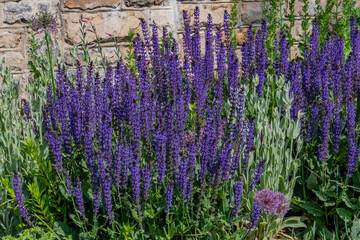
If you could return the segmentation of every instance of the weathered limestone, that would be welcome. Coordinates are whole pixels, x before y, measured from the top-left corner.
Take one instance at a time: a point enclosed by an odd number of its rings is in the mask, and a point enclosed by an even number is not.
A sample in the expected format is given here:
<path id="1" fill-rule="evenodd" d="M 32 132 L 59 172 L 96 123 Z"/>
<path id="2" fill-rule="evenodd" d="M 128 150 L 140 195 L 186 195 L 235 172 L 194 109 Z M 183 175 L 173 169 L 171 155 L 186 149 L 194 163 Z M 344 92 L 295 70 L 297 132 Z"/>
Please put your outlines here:
<path id="1" fill-rule="evenodd" d="M 0 49 L 3 48 L 14 48 L 18 47 L 21 39 L 24 33 L 20 30 L 5 30 L 0 36 Z"/>
<path id="2" fill-rule="evenodd" d="M 92 9 L 100 7 L 116 7 L 121 4 L 121 0 L 95 0 L 97 1 L 91 0 L 65 0 L 64 6 L 67 8 L 78 8 L 84 10 L 88 9 Z"/>

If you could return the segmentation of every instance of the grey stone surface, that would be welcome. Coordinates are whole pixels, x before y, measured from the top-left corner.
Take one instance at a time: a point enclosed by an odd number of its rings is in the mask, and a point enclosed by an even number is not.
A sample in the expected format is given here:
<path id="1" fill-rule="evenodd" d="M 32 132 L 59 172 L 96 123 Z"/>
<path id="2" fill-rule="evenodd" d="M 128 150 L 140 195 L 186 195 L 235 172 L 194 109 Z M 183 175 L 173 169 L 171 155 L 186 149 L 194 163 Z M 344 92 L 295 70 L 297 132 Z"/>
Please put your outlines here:
<path id="1" fill-rule="evenodd" d="M 5 7 L 5 17 L 4 22 L 7 23 L 11 24 L 15 23 L 26 22 L 26 20 L 31 18 L 33 8 L 29 2 L 21 2 L 19 3 L 7 3 Z"/>

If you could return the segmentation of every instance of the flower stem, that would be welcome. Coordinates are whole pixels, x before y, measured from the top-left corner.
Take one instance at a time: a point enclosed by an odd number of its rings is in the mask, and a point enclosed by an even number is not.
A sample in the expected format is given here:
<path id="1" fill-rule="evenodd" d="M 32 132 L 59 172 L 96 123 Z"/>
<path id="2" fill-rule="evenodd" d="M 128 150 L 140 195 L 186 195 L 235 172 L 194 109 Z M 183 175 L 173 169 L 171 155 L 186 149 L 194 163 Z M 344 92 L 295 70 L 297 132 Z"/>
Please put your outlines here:
<path id="1" fill-rule="evenodd" d="M 50 32 L 46 32 L 45 37 L 46 42 L 47 50 L 49 61 L 50 72 L 52 88 L 53 90 L 54 103 L 56 104 L 56 85 L 53 71 L 53 67 L 52 56 L 50 47 L 51 37 L 49 33 Z"/>

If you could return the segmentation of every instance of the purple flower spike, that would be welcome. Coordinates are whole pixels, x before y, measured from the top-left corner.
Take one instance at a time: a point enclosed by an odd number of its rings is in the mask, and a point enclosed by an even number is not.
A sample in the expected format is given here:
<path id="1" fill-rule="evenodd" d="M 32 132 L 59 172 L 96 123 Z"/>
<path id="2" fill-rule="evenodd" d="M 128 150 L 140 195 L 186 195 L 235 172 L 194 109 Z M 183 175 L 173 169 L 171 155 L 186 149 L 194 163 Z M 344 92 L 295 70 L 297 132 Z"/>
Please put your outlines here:
<path id="1" fill-rule="evenodd" d="M 24 195 L 22 189 L 21 180 L 20 176 L 16 170 L 14 172 L 13 179 L 14 191 L 16 199 L 17 205 L 18 203 L 19 210 L 25 222 L 29 223 L 31 225 L 29 212 L 24 203 Z"/>
<path id="2" fill-rule="evenodd" d="M 256 226 L 260 216 L 261 210 L 261 203 L 257 201 L 255 201 L 254 204 L 253 209 L 251 214 L 250 219 L 248 226 L 251 229 L 254 229 Z M 250 234 L 250 230 L 249 230 L 248 234 Z"/>
<path id="3" fill-rule="evenodd" d="M 169 212 L 170 210 L 171 204 L 172 206 L 173 194 L 173 183 L 171 182 L 169 183 L 168 184 L 166 188 L 166 195 L 165 199 L 166 201 L 165 210 Z"/>
<path id="4" fill-rule="evenodd" d="M 85 209 L 83 199 L 83 195 L 81 187 L 81 183 L 79 178 L 77 178 L 77 180 L 75 188 L 74 187 L 75 193 L 76 201 L 78 209 L 80 213 L 80 216 L 84 219 L 86 218 L 85 213 Z"/>
<path id="5" fill-rule="evenodd" d="M 260 179 L 261 174 L 266 160 L 263 160 L 259 162 L 258 161 L 257 166 L 254 173 L 253 179 L 250 186 L 249 187 L 250 190 L 253 190 L 255 186 L 256 186 Z"/>
<path id="6" fill-rule="evenodd" d="M 242 194 L 242 190 L 243 184 L 242 177 L 239 181 L 235 182 L 234 189 L 234 208 L 231 214 L 232 218 L 236 219 L 241 205 Z"/>

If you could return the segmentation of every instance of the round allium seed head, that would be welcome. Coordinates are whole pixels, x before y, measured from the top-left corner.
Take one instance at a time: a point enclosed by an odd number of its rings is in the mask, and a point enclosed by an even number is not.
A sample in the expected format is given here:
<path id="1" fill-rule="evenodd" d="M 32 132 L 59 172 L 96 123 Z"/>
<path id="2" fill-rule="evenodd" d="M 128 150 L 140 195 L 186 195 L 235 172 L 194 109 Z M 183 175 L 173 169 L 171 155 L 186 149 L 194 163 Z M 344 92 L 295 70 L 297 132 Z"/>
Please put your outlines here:
<path id="1" fill-rule="evenodd" d="M 287 212 L 289 209 L 289 202 L 284 194 L 280 192 L 274 192 L 268 189 L 263 189 L 256 194 L 254 198 L 256 202 L 257 202 L 261 205 L 261 209 L 267 214 L 269 214 L 273 213 L 277 216 L 280 217 L 285 216 Z"/>
<path id="2" fill-rule="evenodd" d="M 43 10 L 34 15 L 31 21 L 30 25 L 33 31 L 37 33 L 48 32 L 54 33 L 57 32 L 56 25 L 56 15 L 54 14 L 52 14 L 46 10 Z"/>

